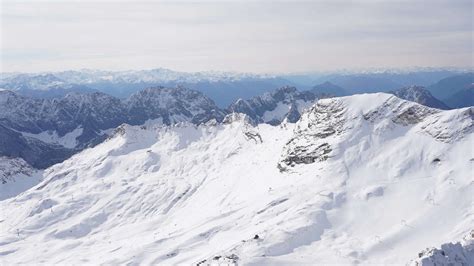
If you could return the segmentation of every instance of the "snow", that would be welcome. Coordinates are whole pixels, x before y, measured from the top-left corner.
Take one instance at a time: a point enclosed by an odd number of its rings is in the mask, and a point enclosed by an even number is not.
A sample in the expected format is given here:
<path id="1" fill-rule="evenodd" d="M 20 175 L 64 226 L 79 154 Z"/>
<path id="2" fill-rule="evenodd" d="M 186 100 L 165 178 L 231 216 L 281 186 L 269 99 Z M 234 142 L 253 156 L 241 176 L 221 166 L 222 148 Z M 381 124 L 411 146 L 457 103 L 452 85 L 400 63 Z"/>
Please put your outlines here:
<path id="1" fill-rule="evenodd" d="M 269 111 L 265 111 L 262 117 L 263 121 L 263 122 L 267 123 L 273 121 L 283 121 L 284 119 L 287 115 L 290 109 L 290 104 L 282 102 L 278 102 L 276 107 L 273 110 Z M 298 112 L 301 113 L 306 109 L 310 107 L 313 103 L 312 101 L 296 100 L 295 102 Z"/>
<path id="2" fill-rule="evenodd" d="M 273 120 L 282 121 L 287 114 L 290 108 L 290 106 L 289 105 L 282 102 L 278 102 L 276 108 L 270 111 L 267 111 L 264 113 L 262 118 L 264 122 L 269 122 Z"/>
<path id="3" fill-rule="evenodd" d="M 309 108 L 315 103 L 312 101 L 296 100 L 296 105 L 299 113 L 302 113 L 307 109 Z"/>
<path id="4" fill-rule="evenodd" d="M 57 264 L 157 264 L 238 263 L 243 265 L 294 264 L 406 264 L 425 248 L 459 240 L 471 230 L 474 223 L 472 174 L 473 152 L 472 118 L 469 125 L 470 108 L 446 112 L 423 107 L 386 94 L 373 94 L 321 100 L 304 114 L 296 125 L 285 123 L 279 126 L 263 124 L 253 126 L 246 122 L 245 117 L 236 115 L 225 124 L 196 126 L 185 122 L 174 126 L 164 126 L 148 122 L 146 127 L 122 125 L 110 139 L 44 171 L 42 182 L 24 193 L 0 202 L 0 251 L 2 264 L 34 263 Z M 294 139 L 295 144 L 327 142 L 331 149 L 327 159 L 290 166 L 283 172 L 277 166 L 292 151 L 299 154 L 288 141 Z M 427 132 L 450 131 L 434 122 L 441 116 L 440 124 L 461 122 L 454 135 L 444 134 L 442 140 Z M 334 127 L 334 134 L 321 134 L 330 126 Z M 407 110 L 413 111 L 416 115 L 405 117 Z"/>
<path id="5" fill-rule="evenodd" d="M 78 143 L 76 139 L 78 137 L 82 135 L 83 130 L 80 126 L 72 131 L 68 133 L 67 133 L 63 136 L 59 136 L 56 131 L 44 131 L 40 133 L 36 134 L 25 132 L 21 132 L 23 136 L 37 139 L 46 143 L 51 144 L 57 144 L 67 148 L 74 148 L 76 147 Z"/>
<path id="6" fill-rule="evenodd" d="M 440 249 L 434 248 L 427 248 L 421 252 L 418 253 L 418 258 L 410 262 L 409 266 L 424 266 L 447 265 L 474 265 L 474 229 L 469 234 L 464 237 L 460 242 L 443 244 Z"/>

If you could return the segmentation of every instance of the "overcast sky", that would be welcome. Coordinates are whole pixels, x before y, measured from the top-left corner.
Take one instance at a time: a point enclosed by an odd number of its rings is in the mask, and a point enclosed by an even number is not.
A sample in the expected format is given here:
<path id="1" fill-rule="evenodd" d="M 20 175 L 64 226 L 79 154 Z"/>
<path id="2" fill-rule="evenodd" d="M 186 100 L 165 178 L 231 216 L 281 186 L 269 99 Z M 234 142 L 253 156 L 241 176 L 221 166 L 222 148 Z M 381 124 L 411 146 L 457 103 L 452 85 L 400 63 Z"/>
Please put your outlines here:
<path id="1" fill-rule="evenodd" d="M 447 66 L 464 67 L 473 65 L 473 7 L 470 0 L 464 1 L 453 0 L 445 1 L 428 0 L 424 1 L 315 1 L 302 2 L 248 1 L 189 2 L 137 1 L 80 1 L 25 1 L 1 0 L 1 71 L 38 71 L 88 68 L 109 69 L 145 69 L 161 67 L 185 71 L 217 70 L 251 72 L 291 72 L 380 67 L 392 68 L 418 66 L 442 67 Z"/>

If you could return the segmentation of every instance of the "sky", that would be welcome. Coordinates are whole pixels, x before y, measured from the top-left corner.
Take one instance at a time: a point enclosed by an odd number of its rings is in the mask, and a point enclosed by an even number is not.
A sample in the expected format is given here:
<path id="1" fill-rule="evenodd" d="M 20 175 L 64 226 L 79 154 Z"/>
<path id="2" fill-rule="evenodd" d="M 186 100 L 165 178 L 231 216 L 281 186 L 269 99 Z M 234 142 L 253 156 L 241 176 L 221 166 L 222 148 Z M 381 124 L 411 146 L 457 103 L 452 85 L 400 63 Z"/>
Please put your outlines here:
<path id="1" fill-rule="evenodd" d="M 427 67 L 473 67 L 473 5 L 471 0 L 437 0 L 333 1 L 225 1 L 34 1 L 0 0 L 1 59 L 0 72 L 23 72 L 56 71 L 85 68 L 114 70 L 164 68 L 182 71 L 206 71 L 210 70 L 267 73 L 287 73 L 341 69 Z"/>

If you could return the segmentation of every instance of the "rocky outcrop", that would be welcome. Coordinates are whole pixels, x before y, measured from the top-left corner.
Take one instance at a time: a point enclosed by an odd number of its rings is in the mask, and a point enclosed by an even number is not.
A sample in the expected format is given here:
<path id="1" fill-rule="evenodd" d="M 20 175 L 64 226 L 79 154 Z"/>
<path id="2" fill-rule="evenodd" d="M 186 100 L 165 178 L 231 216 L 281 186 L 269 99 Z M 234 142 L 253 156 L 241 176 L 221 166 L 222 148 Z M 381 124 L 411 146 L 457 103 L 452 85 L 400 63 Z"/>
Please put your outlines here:
<path id="1" fill-rule="evenodd" d="M 331 146 L 325 139 L 333 135 L 337 135 L 342 133 L 345 120 L 344 115 L 345 110 L 342 108 L 341 101 L 333 99 L 325 99 L 319 101 L 303 115 L 300 121 L 298 122 L 294 131 L 294 135 L 285 146 L 282 154 L 282 158 L 278 165 L 279 171 L 284 171 L 289 167 L 293 167 L 297 164 L 308 164 L 320 161 L 324 161 L 328 159 L 332 150 Z"/>

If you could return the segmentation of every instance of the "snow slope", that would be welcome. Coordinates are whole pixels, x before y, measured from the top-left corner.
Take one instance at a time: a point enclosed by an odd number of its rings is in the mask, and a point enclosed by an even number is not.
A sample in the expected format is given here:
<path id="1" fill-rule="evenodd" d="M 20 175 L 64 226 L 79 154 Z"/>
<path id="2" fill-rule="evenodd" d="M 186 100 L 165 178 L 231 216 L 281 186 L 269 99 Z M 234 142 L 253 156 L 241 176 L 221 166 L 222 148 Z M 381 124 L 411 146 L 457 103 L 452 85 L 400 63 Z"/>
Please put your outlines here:
<path id="1" fill-rule="evenodd" d="M 245 115 L 231 114 L 220 124 L 210 121 L 199 126 L 183 123 L 171 127 L 150 123 L 146 126 L 120 126 L 110 139 L 44 171 L 44 181 L 17 197 L 0 202 L 0 263 L 5 264 L 23 263 L 114 264 L 138 263 L 147 264 L 190 264 L 219 262 L 249 265 L 280 264 L 357 264 L 406 264 L 427 247 L 458 241 L 471 230 L 474 223 L 472 170 L 473 108 L 444 111 L 429 108 L 385 94 L 371 94 L 321 100 L 305 113 L 297 124 L 282 123 L 279 127 L 263 124 L 253 126 Z"/>

